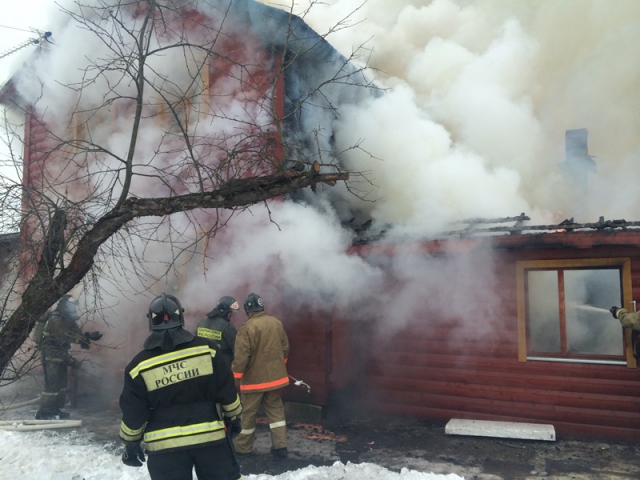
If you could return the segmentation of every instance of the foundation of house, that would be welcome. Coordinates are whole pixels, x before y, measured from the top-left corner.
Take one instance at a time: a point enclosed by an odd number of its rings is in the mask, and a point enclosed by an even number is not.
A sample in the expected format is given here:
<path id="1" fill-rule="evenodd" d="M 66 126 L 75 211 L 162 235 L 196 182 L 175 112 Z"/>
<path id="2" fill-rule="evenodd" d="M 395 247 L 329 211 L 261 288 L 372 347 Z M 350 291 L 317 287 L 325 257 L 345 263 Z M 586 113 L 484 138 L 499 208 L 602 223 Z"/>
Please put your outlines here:
<path id="1" fill-rule="evenodd" d="M 313 423 L 318 423 L 322 418 L 323 412 L 323 408 L 320 406 L 302 403 L 292 402 L 284 402 L 285 414 L 288 421 L 293 421 Z"/>

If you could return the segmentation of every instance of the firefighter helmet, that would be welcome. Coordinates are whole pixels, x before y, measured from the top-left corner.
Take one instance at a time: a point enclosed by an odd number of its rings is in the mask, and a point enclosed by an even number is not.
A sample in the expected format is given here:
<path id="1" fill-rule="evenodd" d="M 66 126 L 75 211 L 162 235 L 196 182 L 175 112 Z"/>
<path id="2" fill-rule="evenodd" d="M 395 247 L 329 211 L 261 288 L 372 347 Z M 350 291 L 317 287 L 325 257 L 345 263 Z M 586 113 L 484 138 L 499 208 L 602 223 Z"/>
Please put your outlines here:
<path id="1" fill-rule="evenodd" d="M 222 316 L 227 316 L 229 312 L 234 311 L 238 311 L 239 307 L 238 303 L 234 297 L 228 296 L 224 296 L 220 298 L 220 299 L 218 304 L 216 308 Z"/>
<path id="2" fill-rule="evenodd" d="M 56 310 L 66 317 L 75 321 L 78 320 L 79 316 L 77 312 L 77 306 L 78 302 L 76 298 L 69 294 L 66 294 L 60 298 L 57 305 Z"/>
<path id="3" fill-rule="evenodd" d="M 246 298 L 244 304 L 244 309 L 246 313 L 264 311 L 264 303 L 262 298 L 258 295 L 254 293 L 250 293 Z"/>
<path id="4" fill-rule="evenodd" d="M 150 330 L 165 330 L 180 327 L 184 324 L 184 311 L 178 299 L 172 295 L 164 293 L 153 300 L 149 306 L 149 311 L 147 315 L 149 319 Z"/>
<path id="5" fill-rule="evenodd" d="M 76 303 L 77 305 L 77 299 L 76 299 L 70 294 L 64 294 L 60 299 L 58 304 L 63 304 L 67 302 Z"/>

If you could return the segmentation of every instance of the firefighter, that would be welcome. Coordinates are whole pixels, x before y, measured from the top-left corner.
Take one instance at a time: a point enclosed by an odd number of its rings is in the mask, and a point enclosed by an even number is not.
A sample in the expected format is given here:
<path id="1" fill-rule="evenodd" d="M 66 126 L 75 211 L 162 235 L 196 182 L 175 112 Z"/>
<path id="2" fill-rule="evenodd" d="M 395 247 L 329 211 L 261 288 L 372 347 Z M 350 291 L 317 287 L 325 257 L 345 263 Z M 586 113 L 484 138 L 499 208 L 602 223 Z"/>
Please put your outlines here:
<path id="1" fill-rule="evenodd" d="M 78 344 L 84 349 L 89 349 L 91 341 L 96 341 L 103 337 L 101 333 L 96 331 L 83 333 L 77 322 L 79 318 L 76 299 L 70 295 L 64 295 L 58 302 L 57 307 L 52 311 L 45 314 L 37 323 L 35 329 L 34 340 L 40 349 L 45 381 L 44 390 L 41 395 L 40 406 L 35 416 L 36 419 L 47 420 L 68 418 L 70 414 L 59 409 L 65 406 L 67 400 L 68 368 L 77 369 L 80 363 L 68 353 L 72 344 Z"/>
<path id="2" fill-rule="evenodd" d="M 235 327 L 230 323 L 232 313 L 239 310 L 238 302 L 233 297 L 227 296 L 222 296 L 213 310 L 207 314 L 205 318 L 198 323 L 196 331 L 197 336 L 207 339 L 209 343 L 219 354 L 224 355 L 231 365 L 234 354 L 234 348 L 237 331 Z"/>
<path id="3" fill-rule="evenodd" d="M 271 454 L 277 458 L 286 458 L 288 454 L 287 445 L 285 412 L 279 390 L 289 384 L 289 378 L 286 367 L 289 351 L 289 342 L 281 321 L 264 313 L 264 303 L 262 298 L 253 292 L 246 297 L 243 307 L 249 318 L 239 330 L 236 339 L 234 360 L 232 365 L 233 375 L 239 384 L 244 412 L 243 411 L 242 429 L 234 443 L 237 454 L 250 454 L 254 444 L 257 411 L 262 406 L 268 419 L 271 436 Z"/>
<path id="4" fill-rule="evenodd" d="M 635 331 L 640 331 L 640 312 L 630 312 L 623 308 L 612 306 L 610 311 L 614 318 L 619 320 L 623 327 L 630 328 Z"/>
<path id="5" fill-rule="evenodd" d="M 614 318 L 619 320 L 623 327 L 632 329 L 631 334 L 631 346 L 634 357 L 638 360 L 640 360 L 640 312 L 630 312 L 623 308 L 612 306 L 610 311 Z"/>
<path id="6" fill-rule="evenodd" d="M 151 333 L 144 343 L 143 348 L 125 368 L 124 385 L 120 398 L 122 417 L 119 436 L 125 443 L 125 450 L 122 455 L 123 464 L 140 467 L 146 458 L 140 442 L 144 440 L 148 457 L 148 469 L 152 480 L 191 479 L 194 466 L 198 480 L 236 480 L 241 478 L 239 467 L 232 450 L 231 437 L 240 432 L 242 407 L 229 363 L 213 349 L 207 342 L 184 329 L 184 310 L 176 296 L 162 293 L 149 304 L 148 315 Z"/>

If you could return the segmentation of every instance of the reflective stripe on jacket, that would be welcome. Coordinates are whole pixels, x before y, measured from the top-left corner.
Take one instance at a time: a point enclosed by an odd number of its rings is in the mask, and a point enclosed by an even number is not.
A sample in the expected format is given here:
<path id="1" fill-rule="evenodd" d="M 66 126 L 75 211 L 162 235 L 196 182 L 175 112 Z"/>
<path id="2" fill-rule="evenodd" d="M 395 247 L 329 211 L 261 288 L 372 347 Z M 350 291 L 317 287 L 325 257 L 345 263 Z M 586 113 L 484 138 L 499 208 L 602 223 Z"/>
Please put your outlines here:
<path id="1" fill-rule="evenodd" d="M 232 365 L 233 375 L 239 381 L 240 391 L 245 392 L 260 392 L 278 389 L 290 384 L 286 367 L 286 363 L 289 353 L 289 341 L 282 324 L 277 318 L 267 315 L 262 312 L 254 312 L 238 332 L 236 339 L 234 360 Z"/>
<path id="2" fill-rule="evenodd" d="M 219 316 L 211 317 L 207 316 L 197 324 L 196 335 L 207 340 L 212 347 L 221 354 L 225 355 L 231 364 L 234 354 L 234 348 L 237 332 L 234 326 L 227 320 Z"/>
<path id="3" fill-rule="evenodd" d="M 221 406 L 222 416 L 231 418 L 240 414 L 242 409 L 232 373 L 227 361 L 216 357 L 216 353 L 204 339 L 196 337 L 191 341 L 178 345 L 175 350 L 167 351 L 156 348 L 140 352 L 126 367 L 123 392 L 120 397 L 120 405 L 123 416 L 119 434 L 121 439 L 130 442 L 145 440 L 149 452 L 180 449 L 225 441 L 224 423 L 216 408 L 216 403 Z"/>

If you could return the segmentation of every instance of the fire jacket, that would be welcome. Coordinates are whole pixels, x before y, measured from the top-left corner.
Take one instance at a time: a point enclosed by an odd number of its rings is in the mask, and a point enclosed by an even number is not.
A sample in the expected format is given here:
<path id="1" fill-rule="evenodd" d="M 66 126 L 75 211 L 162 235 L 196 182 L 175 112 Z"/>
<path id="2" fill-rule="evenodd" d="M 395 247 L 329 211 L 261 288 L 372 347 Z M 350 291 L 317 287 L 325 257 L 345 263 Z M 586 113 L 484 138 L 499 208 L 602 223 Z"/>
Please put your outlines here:
<path id="1" fill-rule="evenodd" d="M 119 436 L 126 442 L 137 442 L 143 439 L 149 453 L 193 448 L 226 441 L 224 422 L 215 404 L 220 404 L 223 417 L 232 418 L 240 414 L 242 409 L 230 367 L 226 360 L 219 357 L 206 341 L 180 329 L 183 335 L 188 335 L 187 341 L 168 351 L 158 347 L 144 350 L 135 356 L 125 369 L 124 387 L 120 398 L 122 421 Z"/>
<path id="2" fill-rule="evenodd" d="M 79 344 L 87 348 L 90 342 L 84 335 L 80 327 L 75 319 L 56 310 L 47 314 L 44 319 L 43 332 L 41 343 L 42 355 L 46 361 L 65 363 L 68 356 L 68 352 L 72 344 Z"/>
<path id="3" fill-rule="evenodd" d="M 220 316 L 206 316 L 198 325 L 196 331 L 196 335 L 209 341 L 210 345 L 218 352 L 226 357 L 231 364 L 234 356 L 234 348 L 237 332 L 234 326 L 227 320 Z"/>
<path id="4" fill-rule="evenodd" d="M 637 331 L 640 331 L 640 311 L 636 312 L 630 312 L 623 308 L 620 308 L 616 311 L 616 315 L 623 327 L 630 328 Z"/>
<path id="5" fill-rule="evenodd" d="M 277 318 L 267 315 L 262 312 L 252 312 L 249 319 L 240 329 L 237 334 L 235 346 L 235 354 L 232 366 L 234 378 L 238 380 L 241 392 L 263 392 L 281 388 L 289 384 L 289 379 L 286 367 L 289 351 L 289 341 L 282 324 Z"/>

